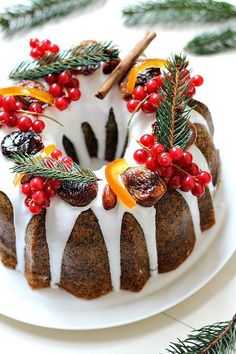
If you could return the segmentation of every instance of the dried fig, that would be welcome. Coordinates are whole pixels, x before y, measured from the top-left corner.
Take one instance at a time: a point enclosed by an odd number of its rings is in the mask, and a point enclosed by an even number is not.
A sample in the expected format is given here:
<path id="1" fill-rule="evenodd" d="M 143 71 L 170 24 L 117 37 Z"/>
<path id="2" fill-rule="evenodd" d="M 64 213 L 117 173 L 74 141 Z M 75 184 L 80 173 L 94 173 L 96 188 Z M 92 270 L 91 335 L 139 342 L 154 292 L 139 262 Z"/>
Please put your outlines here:
<path id="1" fill-rule="evenodd" d="M 92 200 L 96 198 L 98 190 L 98 187 L 97 182 L 87 183 L 80 183 L 72 181 L 65 181 L 61 184 L 63 185 L 58 189 L 58 193 L 61 198 L 69 204 L 73 206 L 82 207 L 88 205 Z"/>
<path id="2" fill-rule="evenodd" d="M 117 202 L 117 197 L 115 193 L 113 191 L 107 183 L 104 188 L 102 196 L 102 200 L 103 206 L 105 210 L 110 210 L 114 208 L 116 206 Z"/>
<path id="3" fill-rule="evenodd" d="M 135 200 L 136 200 L 138 204 L 146 207 L 150 207 L 154 205 L 165 193 L 167 189 L 166 183 L 164 179 L 157 172 L 149 170 L 144 167 L 130 167 L 121 175 L 123 183 Z"/>

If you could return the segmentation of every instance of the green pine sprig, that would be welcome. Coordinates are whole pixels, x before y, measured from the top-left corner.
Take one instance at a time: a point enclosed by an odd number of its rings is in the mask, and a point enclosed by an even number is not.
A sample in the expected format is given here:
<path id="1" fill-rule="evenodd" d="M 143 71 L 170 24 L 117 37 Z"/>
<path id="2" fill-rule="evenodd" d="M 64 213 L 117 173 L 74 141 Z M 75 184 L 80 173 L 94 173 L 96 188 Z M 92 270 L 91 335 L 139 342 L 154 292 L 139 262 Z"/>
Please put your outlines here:
<path id="1" fill-rule="evenodd" d="M 57 179 L 63 181 L 72 181 L 80 183 L 89 183 L 94 182 L 98 180 L 97 176 L 90 169 L 86 168 L 79 164 L 73 163 L 72 167 L 65 163 L 59 160 L 53 159 L 50 157 L 45 158 L 38 156 L 34 156 L 27 154 L 19 153 L 15 153 L 10 156 L 15 165 L 11 169 L 13 173 L 27 174 L 32 175 L 40 176 L 51 179 Z"/>
<path id="2" fill-rule="evenodd" d="M 209 32 L 201 34 L 195 37 L 186 45 L 185 50 L 190 53 L 200 55 L 209 55 L 229 50 L 236 49 L 236 30 L 228 27 L 214 32 Z"/>
<path id="3" fill-rule="evenodd" d="M 189 95 L 190 81 L 186 79 L 186 70 L 188 63 L 184 54 L 179 56 L 175 56 L 168 60 L 166 67 L 167 71 L 164 75 L 164 84 L 160 92 L 163 99 L 157 110 L 157 129 L 158 141 L 164 145 L 168 151 L 173 146 L 178 146 L 184 149 L 188 146 L 192 136 L 192 130 L 189 121 L 191 108 L 188 105 L 190 99 Z"/>
<path id="4" fill-rule="evenodd" d="M 74 68 L 81 66 L 86 66 L 99 64 L 104 61 L 108 61 L 110 60 L 117 59 L 119 51 L 110 43 L 94 43 L 86 47 L 82 44 L 72 48 L 68 50 L 64 50 L 55 56 L 44 57 L 39 61 L 24 61 L 19 65 L 10 73 L 9 77 L 14 80 L 31 79 L 39 78 L 43 77 L 48 74 L 61 72 L 69 69 Z"/>
<path id="5" fill-rule="evenodd" d="M 28 4 L 24 5 L 20 4 L 18 5 L 14 5 L 5 9 L 5 10 L 0 16 L 0 26 L 7 35 L 11 35 L 19 31 L 19 30 L 26 29 L 40 25 L 50 20 L 54 20 L 60 17 L 67 15 L 72 12 L 76 10 L 84 8 L 91 4 L 96 2 L 96 0 L 31 0 Z"/>
<path id="6" fill-rule="evenodd" d="M 212 22 L 223 22 L 226 20 L 231 19 L 236 17 L 236 7 L 226 2 L 220 2 L 212 0 L 148 0 L 150 1 L 141 2 L 135 5 L 126 6 L 122 11 L 125 23 L 130 26 L 140 24 L 155 24 L 162 23 L 183 24 L 183 23 L 192 25 L 193 22 L 203 23 Z"/>
<path id="7" fill-rule="evenodd" d="M 169 349 L 167 349 L 168 352 L 174 354 L 232 354 L 235 348 L 236 344 L 236 314 L 231 321 L 225 322 L 221 322 L 210 325 L 194 331 L 182 342 L 179 338 L 177 343 L 171 343 Z"/>

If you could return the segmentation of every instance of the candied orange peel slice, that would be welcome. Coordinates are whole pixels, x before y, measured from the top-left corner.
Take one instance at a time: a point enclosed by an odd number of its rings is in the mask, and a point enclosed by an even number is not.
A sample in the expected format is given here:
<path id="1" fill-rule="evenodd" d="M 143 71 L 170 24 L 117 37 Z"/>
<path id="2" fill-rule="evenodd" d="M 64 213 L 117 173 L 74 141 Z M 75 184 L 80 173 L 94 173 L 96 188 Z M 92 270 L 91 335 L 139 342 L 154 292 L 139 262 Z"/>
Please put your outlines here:
<path id="1" fill-rule="evenodd" d="M 38 89 L 25 86 L 14 86 L 10 87 L 0 88 L 0 94 L 6 96 L 28 96 L 32 97 L 41 101 L 49 104 L 52 105 L 54 104 L 54 98 L 50 93 L 46 91 L 42 91 Z"/>
<path id="2" fill-rule="evenodd" d="M 136 205 L 136 201 L 135 200 L 128 191 L 122 184 L 119 179 L 119 177 L 129 166 L 124 158 L 120 158 L 113 161 L 108 164 L 105 169 L 105 176 L 107 180 L 108 183 L 113 191 L 117 196 L 118 199 L 127 207 L 131 209 L 132 208 Z"/>
<path id="3" fill-rule="evenodd" d="M 39 157 L 44 158 L 50 156 L 53 150 L 57 149 L 58 148 L 54 145 L 52 144 L 47 146 L 41 150 L 36 154 L 34 156 L 35 158 Z M 18 186 L 21 182 L 21 180 L 24 175 L 24 174 L 17 173 L 14 178 L 13 182 L 14 186 Z"/>
<path id="4" fill-rule="evenodd" d="M 134 89 L 137 78 L 140 73 L 145 70 L 151 68 L 163 68 L 166 66 L 167 62 L 166 60 L 162 59 L 154 58 L 156 59 L 148 59 L 134 65 L 130 71 L 129 76 L 128 74 L 128 79 L 127 83 L 126 88 L 127 93 L 132 94 Z"/>

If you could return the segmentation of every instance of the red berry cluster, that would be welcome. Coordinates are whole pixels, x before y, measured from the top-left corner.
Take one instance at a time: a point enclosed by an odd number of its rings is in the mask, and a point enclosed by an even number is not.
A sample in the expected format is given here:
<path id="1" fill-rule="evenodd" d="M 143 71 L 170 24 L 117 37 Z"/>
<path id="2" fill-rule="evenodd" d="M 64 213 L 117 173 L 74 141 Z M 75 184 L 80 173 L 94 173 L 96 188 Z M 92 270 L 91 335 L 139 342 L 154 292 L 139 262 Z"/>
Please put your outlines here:
<path id="1" fill-rule="evenodd" d="M 48 83 L 49 87 L 49 93 L 55 97 L 55 105 L 57 109 L 62 110 L 66 110 L 69 105 L 71 101 L 75 101 L 79 100 L 81 96 L 81 92 L 79 89 L 79 80 L 75 77 L 68 71 L 65 71 L 58 74 L 49 74 L 44 78 L 47 83 Z"/>
<path id="2" fill-rule="evenodd" d="M 194 196 L 199 197 L 203 195 L 205 191 L 205 186 L 207 186 L 211 180 L 211 175 L 206 171 L 201 171 L 197 165 L 191 161 L 194 159 L 189 151 L 184 152 L 180 147 L 173 147 L 167 152 L 164 146 L 155 139 L 153 135 L 146 134 L 141 137 L 139 141 L 143 148 L 135 151 L 133 156 L 136 162 L 140 164 L 144 164 L 149 169 L 159 172 L 165 179 L 168 185 L 169 186 L 174 189 L 179 189 L 186 192 L 190 191 Z"/>
<path id="3" fill-rule="evenodd" d="M 162 100 L 162 96 L 160 95 L 159 90 L 163 87 L 165 78 L 161 75 L 158 76 L 147 81 L 146 86 L 135 86 L 132 97 L 127 103 L 127 110 L 131 113 L 140 109 L 146 114 L 150 114 L 156 111 L 157 107 L 161 104 Z M 203 85 L 203 76 L 197 75 L 191 78 L 190 73 L 187 69 L 182 73 L 186 79 L 190 81 L 190 85 L 188 94 L 191 98 L 196 92 L 196 88 L 195 87 Z M 171 74 L 167 73 L 166 79 L 171 79 Z"/>
<path id="4" fill-rule="evenodd" d="M 26 177 L 26 182 L 24 176 L 22 179 L 21 192 L 26 196 L 25 200 L 25 204 L 29 209 L 32 214 L 37 214 L 41 213 L 42 209 L 50 207 L 50 199 L 57 195 L 57 189 L 61 186 L 62 182 L 56 179 L 47 179 L 43 177 L 32 176 L 30 179 Z M 62 157 L 62 153 L 59 149 L 55 149 L 51 154 L 52 159 L 60 160 L 65 166 L 68 170 L 72 167 L 73 161 L 72 157 Z M 47 165 L 50 166 L 50 161 Z"/>
<path id="5" fill-rule="evenodd" d="M 32 129 L 37 133 L 41 133 L 45 127 L 44 121 L 38 119 L 38 114 L 34 115 L 35 119 L 31 118 L 27 116 L 22 116 L 21 110 L 26 110 L 26 109 L 30 112 L 34 113 L 42 114 L 43 110 L 42 104 L 38 102 L 31 103 L 27 109 L 23 102 L 18 100 L 13 96 L 0 96 L 0 126 L 17 127 L 22 131 L 26 131 Z"/>
<path id="6" fill-rule="evenodd" d="M 40 41 L 36 38 L 32 38 L 29 42 L 31 48 L 30 55 L 33 59 L 38 60 L 46 56 L 50 56 L 54 55 L 59 52 L 59 46 L 56 44 L 50 43 L 52 42 L 48 39 L 44 39 L 43 41 Z"/>

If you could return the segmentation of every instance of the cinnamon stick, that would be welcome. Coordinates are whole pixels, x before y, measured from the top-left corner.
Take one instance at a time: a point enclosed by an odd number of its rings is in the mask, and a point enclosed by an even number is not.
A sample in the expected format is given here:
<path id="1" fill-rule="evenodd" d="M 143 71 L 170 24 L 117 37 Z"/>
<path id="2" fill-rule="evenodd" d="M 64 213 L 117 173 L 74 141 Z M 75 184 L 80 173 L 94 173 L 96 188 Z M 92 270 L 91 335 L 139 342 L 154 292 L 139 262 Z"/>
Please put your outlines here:
<path id="1" fill-rule="evenodd" d="M 104 99 L 108 93 L 115 84 L 119 82 L 129 69 L 130 67 L 134 65 L 137 58 L 141 55 L 151 42 L 156 36 L 156 32 L 148 32 L 142 40 L 136 44 L 136 45 L 129 53 L 118 65 L 110 75 L 104 83 L 100 89 L 95 95 L 96 97 L 100 99 Z"/>

